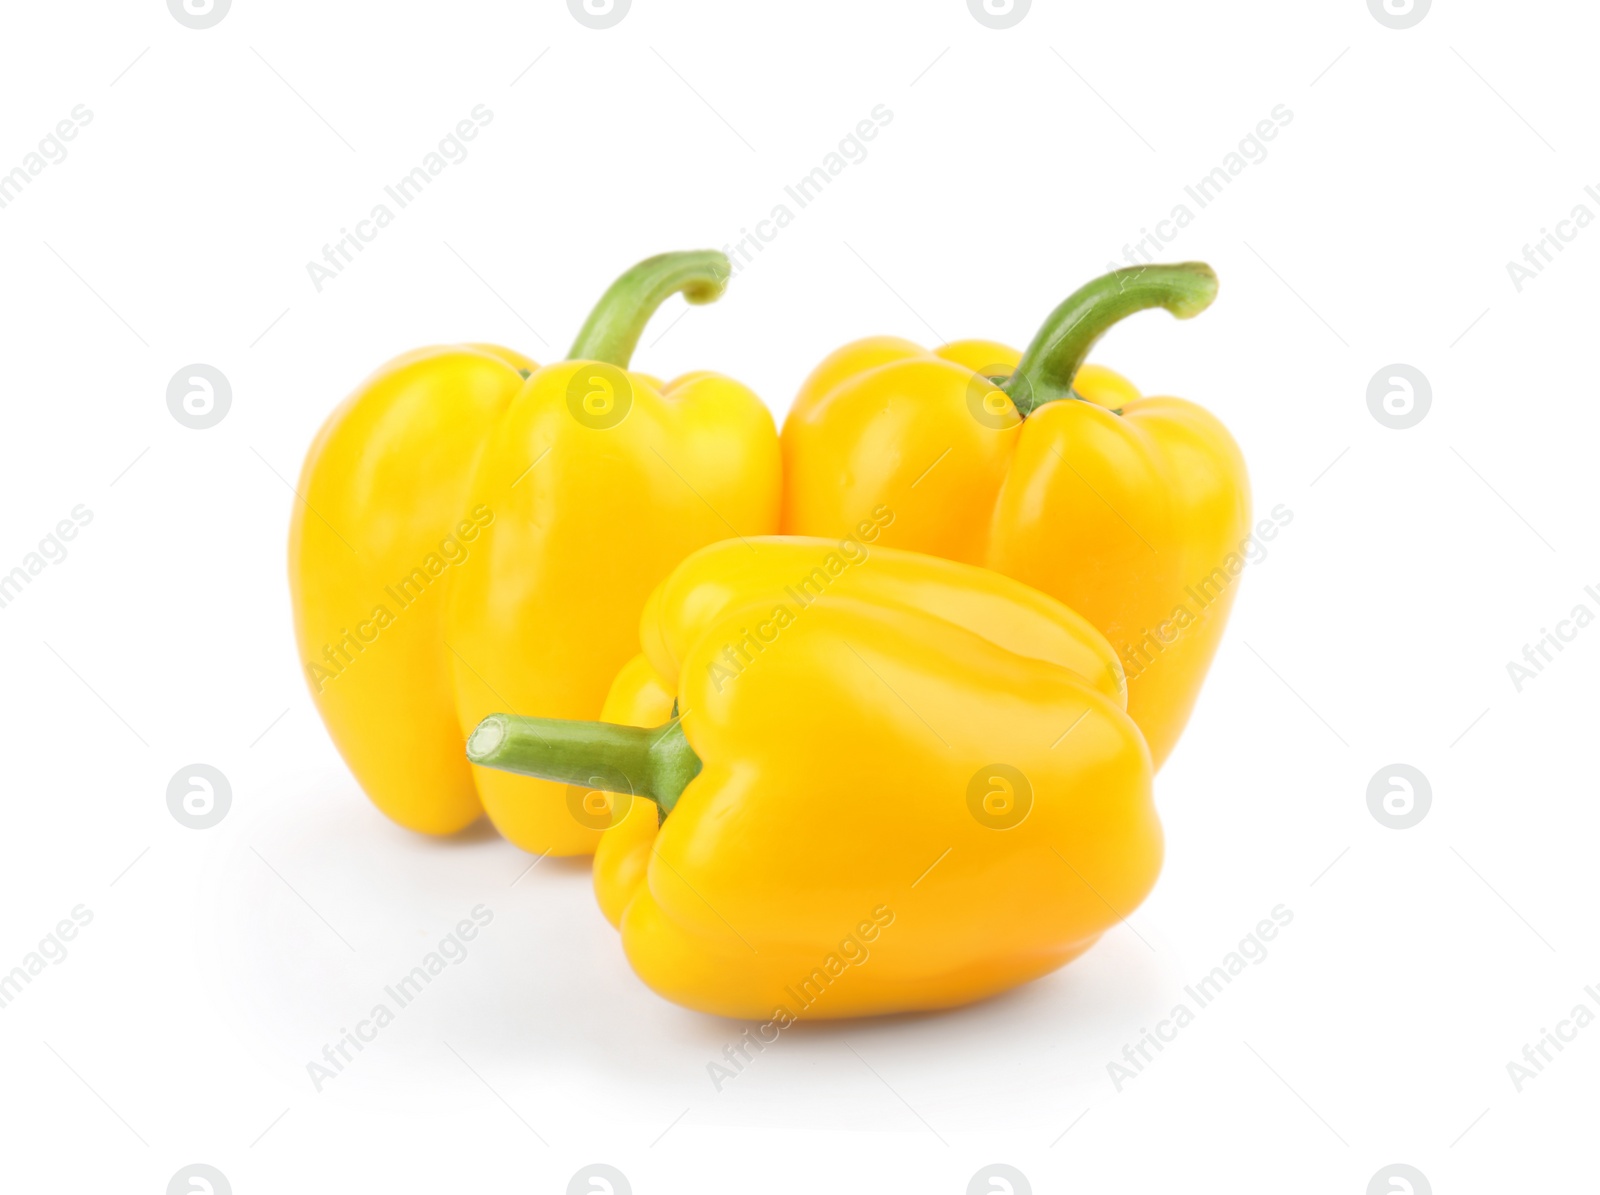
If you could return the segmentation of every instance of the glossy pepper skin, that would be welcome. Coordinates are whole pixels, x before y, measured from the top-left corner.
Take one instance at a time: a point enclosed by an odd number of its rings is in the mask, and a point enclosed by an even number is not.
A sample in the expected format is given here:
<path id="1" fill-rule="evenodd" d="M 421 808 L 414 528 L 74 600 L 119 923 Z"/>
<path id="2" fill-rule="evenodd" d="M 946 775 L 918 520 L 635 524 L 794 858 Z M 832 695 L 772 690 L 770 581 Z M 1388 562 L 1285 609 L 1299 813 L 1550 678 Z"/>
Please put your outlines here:
<path id="1" fill-rule="evenodd" d="M 1182 319 L 1200 313 L 1214 298 L 1217 280 L 1208 266 L 1195 263 L 1116 271 L 1081 288 L 1052 313 L 1024 355 L 992 341 L 958 341 L 928 352 L 910 341 L 881 337 L 854 342 L 826 358 L 804 382 L 783 426 L 785 534 L 841 536 L 880 504 L 897 512 L 883 542 L 992 568 L 1049 593 L 1086 617 L 1115 646 L 1128 674 L 1128 712 L 1144 733 L 1157 767 L 1168 757 L 1186 724 L 1222 634 L 1244 564 L 1241 548 L 1250 531 L 1250 501 L 1244 461 L 1231 435 L 1209 411 L 1178 398 L 1144 397 L 1119 374 L 1083 362 L 1098 338 L 1123 316 L 1160 305 Z"/>
<path id="2" fill-rule="evenodd" d="M 460 751 L 451 657 L 444 640 L 444 573 L 470 551 L 481 528 L 469 511 L 468 484 L 477 456 L 535 364 L 508 348 L 462 345 L 423 349 L 394 359 L 371 376 L 326 421 L 306 455 L 290 530 L 289 573 L 296 634 L 311 693 L 331 736 L 361 786 L 384 813 L 404 827 L 433 834 L 453 833 L 482 815 L 469 768 Z"/>
<path id="3" fill-rule="evenodd" d="M 772 537 L 716 544 L 692 555 L 655 592 L 640 622 L 643 653 L 620 673 L 605 710 L 620 723 L 657 721 L 675 700 L 678 715 L 655 727 L 494 717 L 474 731 L 467 753 L 481 762 L 559 778 L 576 787 L 624 793 L 596 860 L 595 888 L 635 970 L 659 995 L 703 1012 L 781 1022 L 945 1008 L 980 999 L 1049 973 L 1082 952 L 1145 897 L 1159 872 L 1163 840 L 1152 802 L 1149 750 L 1124 710 L 1123 673 L 1108 643 L 1078 615 L 1046 595 L 986 569 L 870 545 L 865 535 L 841 541 Z"/>
<path id="4" fill-rule="evenodd" d="M 562 790 L 535 780 L 473 768 L 461 754 L 461 736 L 493 709 L 573 719 L 598 715 L 612 677 L 633 652 L 638 615 L 654 585 L 688 553 L 721 537 L 774 531 L 779 499 L 779 447 L 771 416 L 749 389 L 712 373 L 694 373 L 666 385 L 626 368 L 644 324 L 673 292 L 701 304 L 721 295 L 729 267 L 719 252 L 693 252 L 650 258 L 619 278 L 592 313 L 567 360 L 541 368 L 502 350 L 450 350 L 388 366 L 331 417 L 307 458 L 291 540 L 291 571 L 300 644 L 309 662 L 329 639 L 352 627 L 355 643 L 337 676 L 311 675 L 313 693 L 337 745 L 375 805 L 404 826 L 435 834 L 451 834 L 487 813 L 501 834 L 536 853 L 589 854 L 600 836 L 557 799 Z M 361 641 L 377 605 L 390 612 L 370 641 Z"/>

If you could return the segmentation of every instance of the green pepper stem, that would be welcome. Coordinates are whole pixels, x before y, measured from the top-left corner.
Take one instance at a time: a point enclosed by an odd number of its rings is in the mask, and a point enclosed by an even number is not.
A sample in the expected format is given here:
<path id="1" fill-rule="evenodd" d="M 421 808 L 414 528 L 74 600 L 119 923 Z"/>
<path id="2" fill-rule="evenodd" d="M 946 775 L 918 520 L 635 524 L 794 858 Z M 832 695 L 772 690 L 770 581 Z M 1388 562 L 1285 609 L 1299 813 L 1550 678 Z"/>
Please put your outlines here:
<path id="1" fill-rule="evenodd" d="M 620 276 L 595 305 L 568 354 L 568 360 L 596 360 L 626 369 L 646 325 L 663 302 L 673 294 L 681 292 L 690 304 L 712 303 L 723 294 L 732 269 L 726 255 L 716 250 L 668 252 L 642 261 Z"/>
<path id="2" fill-rule="evenodd" d="M 479 723 L 466 742 L 466 755 L 475 764 L 557 782 L 589 786 L 598 790 L 644 797 L 656 803 L 663 818 L 670 812 L 688 784 L 701 770 L 702 762 L 689 745 L 677 718 L 651 729 L 593 721 L 581 721 L 492 714 Z"/>
<path id="3" fill-rule="evenodd" d="M 1143 310 L 1161 306 L 1180 319 L 1188 319 L 1206 309 L 1217 295 L 1218 281 L 1213 269 L 1203 262 L 1124 268 L 1099 277 L 1074 292 L 1048 316 L 1023 355 L 1015 373 L 1001 386 L 1024 418 L 1045 403 L 1071 397 L 1073 379 L 1098 340 L 1118 321 Z"/>

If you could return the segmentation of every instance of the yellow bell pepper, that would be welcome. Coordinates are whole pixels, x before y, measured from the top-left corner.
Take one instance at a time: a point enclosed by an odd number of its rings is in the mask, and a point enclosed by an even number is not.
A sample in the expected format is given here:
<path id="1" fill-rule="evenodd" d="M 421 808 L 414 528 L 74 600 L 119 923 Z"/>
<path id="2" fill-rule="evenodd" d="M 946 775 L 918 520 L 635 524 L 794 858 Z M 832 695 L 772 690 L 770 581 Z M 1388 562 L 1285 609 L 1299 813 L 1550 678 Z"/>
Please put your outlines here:
<path id="1" fill-rule="evenodd" d="M 959 1006 L 1037 978 L 1072 960 L 1139 903 L 1153 885 L 1163 856 L 1146 744 L 1125 712 L 1123 673 L 1110 644 L 1082 618 L 1052 598 L 1001 574 L 933 557 L 869 545 L 895 520 L 882 509 L 843 541 L 771 537 L 714 544 L 685 559 L 652 596 L 640 621 L 642 653 L 619 674 L 599 723 L 493 715 L 473 732 L 466 751 L 477 763 L 567 783 L 578 801 L 614 822 L 596 857 L 595 888 L 634 969 L 655 992 L 692 1009 L 773 1023 Z"/>
<path id="2" fill-rule="evenodd" d="M 748 388 L 711 373 L 691 373 L 667 385 L 626 368 L 645 323 L 671 293 L 701 304 L 721 295 L 730 268 L 720 252 L 691 252 L 651 258 L 619 277 L 594 310 L 566 361 L 541 368 L 509 350 L 475 346 L 422 350 L 386 365 L 331 416 L 307 454 L 291 531 L 290 572 L 297 633 L 317 707 L 358 782 L 382 811 L 403 826 L 434 834 L 452 834 L 487 813 L 505 836 L 528 851 L 572 854 L 592 852 L 600 832 L 546 795 L 561 791 L 534 780 L 472 769 L 461 750 L 462 735 L 493 709 L 568 718 L 598 714 L 610 681 L 633 652 L 633 629 L 650 590 L 689 552 L 724 537 L 774 531 L 780 490 L 778 441 L 771 416 Z"/>
<path id="3" fill-rule="evenodd" d="M 1205 310 L 1217 291 L 1210 267 L 1193 263 L 1115 271 L 1081 288 L 1052 312 L 1025 354 L 989 341 L 960 341 L 929 351 L 905 340 L 883 337 L 854 342 L 826 358 L 804 382 L 783 426 L 785 534 L 842 536 L 880 504 L 897 512 L 883 542 L 996 569 L 1049 593 L 1086 617 L 1116 647 L 1128 676 L 1128 711 L 1145 735 L 1158 768 L 1172 750 L 1193 708 L 1234 600 L 1251 518 L 1246 468 L 1236 444 L 1220 422 L 1200 406 L 1174 398 L 1143 398 L 1124 377 L 1083 361 L 1110 326 L 1133 312 L 1159 306 L 1184 319 Z"/>

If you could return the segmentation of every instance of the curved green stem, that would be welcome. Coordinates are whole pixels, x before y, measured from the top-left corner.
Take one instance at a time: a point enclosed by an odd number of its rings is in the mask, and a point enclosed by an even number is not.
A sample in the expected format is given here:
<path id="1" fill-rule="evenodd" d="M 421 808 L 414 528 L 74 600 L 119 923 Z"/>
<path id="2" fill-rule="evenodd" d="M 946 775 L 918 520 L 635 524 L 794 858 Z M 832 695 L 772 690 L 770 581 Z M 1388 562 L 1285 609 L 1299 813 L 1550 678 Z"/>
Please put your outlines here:
<path id="1" fill-rule="evenodd" d="M 625 272 L 612 284 L 593 309 L 568 354 L 568 360 L 597 360 L 627 369 L 642 332 L 660 305 L 673 294 L 681 292 L 689 303 L 702 304 L 715 301 L 724 292 L 731 270 L 727 257 L 717 250 L 671 252 L 644 260 Z"/>
<path id="2" fill-rule="evenodd" d="M 1015 373 L 1001 386 L 1024 418 L 1045 403 L 1071 397 L 1073 379 L 1097 341 L 1117 322 L 1139 311 L 1161 306 L 1178 318 L 1188 319 L 1206 309 L 1216 296 L 1218 284 L 1214 271 L 1205 263 L 1195 262 L 1121 269 L 1095 279 L 1072 294 L 1049 315 L 1023 355 Z"/>
<path id="3" fill-rule="evenodd" d="M 701 770 L 702 762 L 690 746 L 677 719 L 655 728 L 641 728 L 594 721 L 579 721 L 494 714 L 481 721 L 466 742 L 466 757 L 475 764 L 543 779 L 643 797 L 655 802 L 663 819 L 670 812 L 688 784 Z"/>

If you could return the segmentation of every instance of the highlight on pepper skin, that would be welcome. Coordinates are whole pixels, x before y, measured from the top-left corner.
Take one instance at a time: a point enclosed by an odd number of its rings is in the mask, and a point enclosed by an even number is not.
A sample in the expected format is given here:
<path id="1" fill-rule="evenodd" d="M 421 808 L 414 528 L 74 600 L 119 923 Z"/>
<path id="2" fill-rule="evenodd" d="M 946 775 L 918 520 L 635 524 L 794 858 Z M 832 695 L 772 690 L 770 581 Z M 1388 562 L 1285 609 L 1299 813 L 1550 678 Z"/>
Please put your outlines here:
<path id="1" fill-rule="evenodd" d="M 433 835 L 453 834 L 487 814 L 505 838 L 533 853 L 591 854 L 602 833 L 596 822 L 570 816 L 560 786 L 473 767 L 461 751 L 462 735 L 501 704 L 548 717 L 597 717 L 614 674 L 632 654 L 636 621 L 653 586 L 692 550 L 727 536 L 774 532 L 780 493 L 778 434 L 770 412 L 748 388 L 712 373 L 696 371 L 668 383 L 629 368 L 640 334 L 661 303 L 676 293 L 700 305 L 721 297 L 731 271 L 721 252 L 689 251 L 652 257 L 619 276 L 594 307 L 565 361 L 543 366 L 508 348 L 473 344 L 417 350 L 386 364 L 329 417 L 307 453 L 290 532 L 290 583 L 297 638 L 317 709 L 356 780 L 377 807 L 402 826 Z"/>
<path id="2" fill-rule="evenodd" d="M 1126 378 L 1085 359 L 1104 333 L 1129 315 L 1158 306 L 1185 320 L 1204 312 L 1216 295 L 1216 275 L 1202 262 L 1116 270 L 1081 287 L 1051 312 L 1024 353 L 984 339 L 956 341 L 931 350 L 897 337 L 873 337 L 850 343 L 822 360 L 802 384 L 784 423 L 784 534 L 839 536 L 876 505 L 890 504 L 900 515 L 884 542 L 995 569 L 1047 592 L 1089 619 L 1115 646 L 1129 675 L 1129 713 L 1145 735 L 1158 768 L 1170 754 L 1187 722 L 1231 611 L 1236 550 L 1251 532 L 1249 487 L 1242 455 L 1224 426 L 1204 408 L 1177 398 L 1144 397 Z M 1189 587 L 1215 580 L 1219 568 L 1230 573 L 1203 603 L 1190 599 Z"/>
<path id="3" fill-rule="evenodd" d="M 1163 839 L 1151 799 L 1151 754 L 1126 711 L 1125 677 L 1110 644 L 1082 617 L 1044 593 L 986 569 L 849 538 L 762 537 L 716 543 L 689 556 L 654 592 L 640 621 L 640 653 L 619 672 L 598 722 L 492 715 L 475 728 L 466 750 L 476 764 L 576 785 L 612 784 L 629 798 L 602 839 L 593 872 L 597 897 L 636 973 L 661 996 L 701 1011 L 742 1018 L 820 1019 L 961 1006 L 1045 975 L 1082 953 L 1149 893 L 1160 867 Z"/>
<path id="4" fill-rule="evenodd" d="M 1086 355 L 1118 319 L 1156 306 L 1186 320 L 1212 302 L 1216 277 L 1200 264 L 1114 272 L 1079 289 L 1053 312 L 1023 354 L 989 341 L 954 342 L 931 352 L 892 337 L 859 341 L 825 359 L 805 382 L 780 438 L 767 408 L 737 382 L 700 372 L 666 383 L 630 368 L 643 326 L 667 296 L 713 302 L 729 277 L 721 254 L 694 251 L 651 258 L 623 274 L 594 307 L 566 360 L 542 367 L 510 350 L 476 344 L 414 352 L 386 366 L 331 417 L 308 454 L 290 546 L 296 626 L 320 712 L 360 784 L 394 821 L 428 833 L 450 834 L 485 814 L 508 840 L 531 853 L 594 854 L 594 893 L 636 974 L 659 995 L 698 1011 L 781 1023 L 955 1007 L 1006 991 L 1064 966 L 1135 909 L 1155 885 L 1164 851 L 1151 780 L 1186 722 L 1237 589 L 1225 583 L 1174 631 L 1178 595 L 1249 533 L 1249 493 L 1237 447 L 1213 416 L 1179 399 L 1148 398 Z"/>

